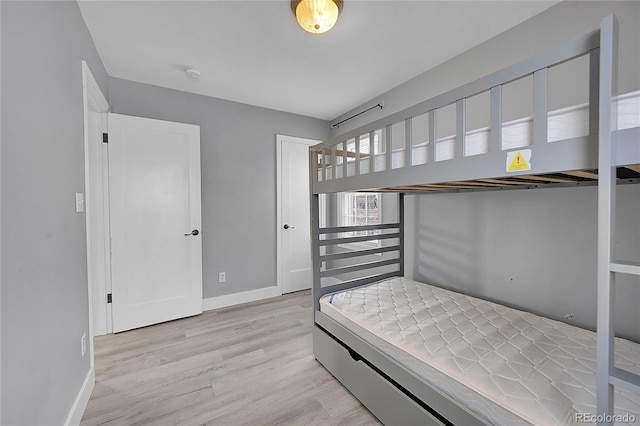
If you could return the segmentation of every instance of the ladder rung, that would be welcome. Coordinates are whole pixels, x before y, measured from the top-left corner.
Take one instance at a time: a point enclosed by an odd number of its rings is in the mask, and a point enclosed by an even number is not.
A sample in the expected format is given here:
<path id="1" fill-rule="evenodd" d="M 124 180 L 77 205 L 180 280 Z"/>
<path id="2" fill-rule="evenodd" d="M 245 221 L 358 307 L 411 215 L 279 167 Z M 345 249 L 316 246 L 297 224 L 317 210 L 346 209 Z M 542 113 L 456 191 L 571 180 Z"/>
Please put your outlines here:
<path id="1" fill-rule="evenodd" d="M 613 272 L 628 274 L 633 275 L 640 275 L 640 263 L 632 262 L 628 262 L 618 261 L 610 264 L 610 270 Z"/>
<path id="2" fill-rule="evenodd" d="M 612 373 L 609 377 L 609 383 L 613 385 L 632 392 L 636 393 L 640 393 L 640 375 L 630 372 L 626 370 L 614 367 Z"/>

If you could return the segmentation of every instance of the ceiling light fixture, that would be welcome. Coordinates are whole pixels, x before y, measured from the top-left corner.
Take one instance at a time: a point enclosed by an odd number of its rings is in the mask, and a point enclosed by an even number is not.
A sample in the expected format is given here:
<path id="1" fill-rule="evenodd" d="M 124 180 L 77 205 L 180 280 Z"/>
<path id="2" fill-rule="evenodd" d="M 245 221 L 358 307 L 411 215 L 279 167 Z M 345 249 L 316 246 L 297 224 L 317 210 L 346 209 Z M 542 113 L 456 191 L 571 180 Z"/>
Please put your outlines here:
<path id="1" fill-rule="evenodd" d="M 343 4 L 343 0 L 291 0 L 291 6 L 292 10 L 300 26 L 305 30 L 313 34 L 320 34 L 329 31 L 335 24 L 342 9 Z"/>

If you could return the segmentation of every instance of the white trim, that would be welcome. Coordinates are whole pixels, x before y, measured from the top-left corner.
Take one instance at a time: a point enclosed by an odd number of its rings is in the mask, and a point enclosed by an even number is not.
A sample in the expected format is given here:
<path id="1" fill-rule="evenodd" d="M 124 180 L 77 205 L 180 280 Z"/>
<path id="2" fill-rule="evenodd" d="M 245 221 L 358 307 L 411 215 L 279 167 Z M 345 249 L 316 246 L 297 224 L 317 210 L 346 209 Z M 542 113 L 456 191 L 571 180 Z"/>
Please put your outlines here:
<path id="1" fill-rule="evenodd" d="M 88 302 L 88 332 L 89 348 L 88 353 L 92 375 L 94 377 L 93 373 L 94 363 L 94 346 L 93 339 L 94 335 L 93 318 L 93 285 L 92 274 L 94 261 L 102 261 L 99 257 L 96 259 L 92 256 L 91 243 L 93 238 L 101 239 L 105 237 L 101 235 L 93 235 L 91 231 L 91 207 L 88 202 L 90 195 L 90 184 L 92 173 L 97 172 L 90 167 L 90 153 L 91 141 L 89 131 L 90 127 L 89 118 L 89 111 L 98 112 L 105 112 L 109 110 L 109 105 L 106 99 L 89 68 L 87 63 L 83 60 L 81 64 L 82 70 L 83 106 L 83 126 L 84 148 L 85 180 L 85 212 L 86 234 L 87 264 Z M 94 382 L 91 382 L 92 389 Z"/>
<path id="2" fill-rule="evenodd" d="M 98 112 L 108 112 L 110 108 L 109 104 L 90 70 L 87 63 L 83 59 L 82 63 L 83 77 L 83 89 L 86 89 L 87 101 L 88 101 L 87 105 L 89 109 Z"/>
<path id="3" fill-rule="evenodd" d="M 256 301 L 275 297 L 283 295 L 282 294 L 279 286 L 272 286 L 249 291 L 203 299 L 203 311 L 207 311 Z"/>
<path id="4" fill-rule="evenodd" d="M 282 278 L 283 274 L 282 269 L 282 250 L 281 246 L 282 242 L 280 228 L 282 221 L 282 196 L 281 192 L 282 176 L 282 143 L 285 141 L 302 144 L 309 146 L 315 145 L 321 142 L 321 141 L 297 137 L 276 134 L 276 161 L 277 171 L 276 204 L 277 208 L 276 221 L 276 235 L 277 274 L 277 282 L 276 286 L 279 292 L 279 295 L 282 295 Z"/>
<path id="5" fill-rule="evenodd" d="M 113 324 L 112 305 L 106 303 L 106 294 L 112 293 L 111 270 L 111 255 L 110 206 L 109 167 L 108 144 L 100 143 L 101 149 L 100 154 L 102 161 L 101 169 L 93 172 L 96 173 L 101 173 L 102 181 L 102 195 L 101 199 L 102 203 L 103 235 L 103 255 L 105 279 L 104 284 L 105 288 L 101 289 L 101 296 L 106 307 L 106 334 L 113 334 Z M 101 122 L 103 131 L 108 133 L 108 116 L 110 111 L 101 113 Z"/>
<path id="6" fill-rule="evenodd" d="M 95 383 L 95 371 L 93 366 L 89 371 L 77 396 L 69 412 L 64 424 L 66 426 L 72 426 L 79 425 L 91 396 Z"/>

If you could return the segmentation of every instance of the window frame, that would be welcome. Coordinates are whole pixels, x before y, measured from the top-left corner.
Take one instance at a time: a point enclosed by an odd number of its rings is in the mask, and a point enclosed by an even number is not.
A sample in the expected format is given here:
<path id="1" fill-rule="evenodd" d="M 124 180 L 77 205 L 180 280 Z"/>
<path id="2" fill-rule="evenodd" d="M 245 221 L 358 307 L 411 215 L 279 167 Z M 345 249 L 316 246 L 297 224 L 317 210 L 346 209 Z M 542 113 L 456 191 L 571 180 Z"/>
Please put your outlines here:
<path id="1" fill-rule="evenodd" d="M 370 192 L 342 192 L 337 194 L 337 218 L 339 226 L 357 226 L 352 220 L 351 223 L 346 223 L 345 219 L 355 217 L 352 215 L 348 215 L 347 210 L 349 209 L 348 205 L 351 204 L 348 200 L 352 197 L 365 195 L 366 196 L 375 195 L 377 198 L 377 224 L 383 223 L 382 218 L 382 198 L 380 193 Z M 366 249 L 378 248 L 382 246 L 382 240 L 379 239 L 362 242 L 343 243 L 336 245 L 340 248 L 353 251 L 368 250 Z M 344 237 L 351 236 L 358 231 L 351 231 Z M 370 225 L 375 223 L 366 223 Z M 378 231 L 371 231 L 377 233 Z"/>

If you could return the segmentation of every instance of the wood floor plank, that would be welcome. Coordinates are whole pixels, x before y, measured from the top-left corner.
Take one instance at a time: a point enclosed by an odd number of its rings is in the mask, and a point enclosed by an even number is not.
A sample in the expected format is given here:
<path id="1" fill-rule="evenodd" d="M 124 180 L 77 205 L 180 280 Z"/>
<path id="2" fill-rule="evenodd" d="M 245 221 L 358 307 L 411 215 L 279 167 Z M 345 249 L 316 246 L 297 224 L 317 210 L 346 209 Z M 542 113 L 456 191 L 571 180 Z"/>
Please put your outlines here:
<path id="1" fill-rule="evenodd" d="M 314 359 L 312 352 L 312 302 L 310 292 L 304 291 L 263 301 L 206 312 L 198 316 L 170 322 L 114 335 L 101 336 L 95 339 L 96 384 L 82 421 L 82 426 L 117 425 L 300 425 L 377 425 L 381 424 L 341 384 Z"/>

